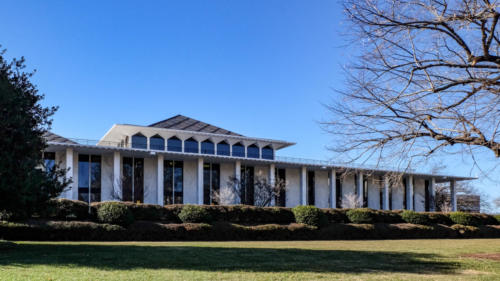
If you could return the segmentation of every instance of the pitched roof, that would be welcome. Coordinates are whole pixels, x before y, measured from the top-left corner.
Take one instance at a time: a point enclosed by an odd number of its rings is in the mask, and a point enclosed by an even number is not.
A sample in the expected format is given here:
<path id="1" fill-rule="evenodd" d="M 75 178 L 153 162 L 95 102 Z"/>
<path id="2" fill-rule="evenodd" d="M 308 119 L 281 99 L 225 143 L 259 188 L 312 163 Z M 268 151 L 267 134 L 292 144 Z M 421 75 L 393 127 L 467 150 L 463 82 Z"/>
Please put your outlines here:
<path id="1" fill-rule="evenodd" d="M 208 133 L 229 135 L 238 136 L 243 136 L 241 135 L 212 125 L 195 119 L 184 116 L 179 114 L 170 118 L 157 122 L 153 124 L 149 125 L 149 127 L 154 127 L 171 129 L 180 130 L 200 132 Z"/>
<path id="2" fill-rule="evenodd" d="M 47 141 L 48 142 L 53 142 L 69 144 L 76 144 L 76 142 L 70 140 L 59 135 L 55 134 L 51 132 L 46 132 L 43 136 Z"/>

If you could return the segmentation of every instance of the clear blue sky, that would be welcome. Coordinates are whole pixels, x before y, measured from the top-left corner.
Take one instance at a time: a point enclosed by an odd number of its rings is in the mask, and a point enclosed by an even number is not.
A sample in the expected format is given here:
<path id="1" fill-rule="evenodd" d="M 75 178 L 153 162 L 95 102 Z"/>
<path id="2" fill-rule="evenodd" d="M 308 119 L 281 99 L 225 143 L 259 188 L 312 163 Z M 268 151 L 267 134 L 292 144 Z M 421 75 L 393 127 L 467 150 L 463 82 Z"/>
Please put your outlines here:
<path id="1" fill-rule="evenodd" d="M 281 155 L 329 160 L 333 155 L 325 148 L 330 142 L 329 136 L 320 129 L 317 122 L 328 118 L 328 113 L 321 104 L 329 102 L 334 93 L 331 89 L 343 83 L 341 67 L 352 55 L 343 38 L 342 10 L 336 0 L 294 1 L 289 0 L 277 1 L 39 1 L 3 0 L 0 21 L 0 44 L 8 50 L 7 58 L 25 56 L 29 68 L 38 70 L 33 80 L 46 96 L 44 103 L 48 105 L 59 105 L 60 109 L 54 117 L 53 132 L 68 137 L 98 139 L 115 123 L 124 123 L 146 125 L 180 113 L 249 136 L 273 138 L 297 142 L 295 146 L 282 150 Z M 469 174 L 469 163 L 457 163 L 454 157 L 444 161 L 448 166 L 446 172 L 454 174 Z M 492 196 L 500 196 L 499 176 L 490 180 L 478 182 L 478 186 Z M 486 155 L 487 167 L 499 164 Z"/>

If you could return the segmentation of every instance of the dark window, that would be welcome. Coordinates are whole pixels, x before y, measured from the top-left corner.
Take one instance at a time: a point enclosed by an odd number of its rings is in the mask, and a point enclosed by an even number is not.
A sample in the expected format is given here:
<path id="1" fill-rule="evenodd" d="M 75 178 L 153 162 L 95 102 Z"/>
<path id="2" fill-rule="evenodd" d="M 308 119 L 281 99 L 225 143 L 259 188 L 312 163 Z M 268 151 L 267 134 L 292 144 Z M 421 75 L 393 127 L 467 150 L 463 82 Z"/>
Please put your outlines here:
<path id="1" fill-rule="evenodd" d="M 195 139 L 191 138 L 190 138 L 184 141 L 184 152 L 194 153 L 198 153 L 198 143 Z"/>
<path id="2" fill-rule="evenodd" d="M 201 153 L 204 154 L 215 154 L 214 143 L 209 140 L 206 140 L 201 143 Z"/>
<path id="3" fill-rule="evenodd" d="M 354 176 L 354 192 L 356 199 L 356 205 L 358 201 L 358 176 L 356 173 Z"/>
<path id="4" fill-rule="evenodd" d="M 384 207 L 384 182 L 382 177 L 379 177 L 379 185 L 378 183 L 379 191 L 379 209 L 383 209 Z"/>
<path id="5" fill-rule="evenodd" d="M 403 180 L 403 209 L 407 209 L 407 182 L 405 177 Z"/>
<path id="6" fill-rule="evenodd" d="M 218 193 L 220 190 L 220 168 L 219 164 L 204 163 L 203 178 L 204 184 L 203 182 L 204 190 L 204 197 L 203 204 L 208 205 L 217 204 L 213 197 L 214 197 L 214 193 Z"/>
<path id="7" fill-rule="evenodd" d="M 132 187 L 133 175 L 133 158 L 125 157 L 123 159 L 122 171 L 123 175 L 122 184 L 122 201 L 133 201 L 133 195 L 132 197 L 133 191 Z"/>
<path id="8" fill-rule="evenodd" d="M 368 207 L 368 180 L 366 176 L 364 176 L 363 179 L 363 206 L 364 208 Z"/>
<path id="9" fill-rule="evenodd" d="M 250 158 L 260 158 L 260 155 L 258 146 L 254 144 L 253 144 L 247 147 L 247 157 Z"/>
<path id="10" fill-rule="evenodd" d="M 241 165 L 241 192 L 240 196 L 241 200 L 241 203 L 247 205 L 253 205 L 254 203 L 254 167 L 246 166 Z"/>
<path id="11" fill-rule="evenodd" d="M 237 143 L 232 146 L 232 156 L 239 157 L 245 157 L 245 150 L 244 146 L 240 143 Z"/>
<path id="12" fill-rule="evenodd" d="M 55 166 L 55 152 L 44 152 L 43 154 L 44 164 L 45 170 L 48 171 L 52 170 Z"/>
<path id="13" fill-rule="evenodd" d="M 144 199 L 144 158 L 137 158 L 123 157 L 123 170 L 122 193 L 122 201 L 129 201 L 134 202 L 143 203 Z"/>
<path id="14" fill-rule="evenodd" d="M 389 210 L 392 210 L 393 209 L 392 204 L 392 187 L 393 186 L 389 185 Z"/>
<path id="15" fill-rule="evenodd" d="M 164 163 L 164 204 L 183 204 L 183 162 L 179 161 L 165 160 Z"/>
<path id="16" fill-rule="evenodd" d="M 155 150 L 165 150 L 165 143 L 164 139 L 160 136 L 158 135 L 156 135 L 150 138 L 150 149 Z"/>
<path id="17" fill-rule="evenodd" d="M 132 148 L 147 149 L 147 138 L 143 135 L 139 133 L 133 136 L 132 137 Z"/>
<path id="18" fill-rule="evenodd" d="M 265 159 L 273 160 L 274 158 L 274 151 L 270 146 L 266 146 L 262 148 L 262 158 Z"/>
<path id="19" fill-rule="evenodd" d="M 217 144 L 217 155 L 224 155 L 228 156 L 230 155 L 230 151 L 229 144 L 227 142 L 223 141 Z"/>
<path id="20" fill-rule="evenodd" d="M 430 189 L 430 184 L 428 180 L 425 180 L 425 210 L 426 212 L 430 211 L 430 192 L 429 187 Z"/>
<path id="21" fill-rule="evenodd" d="M 341 174 L 337 174 L 336 177 L 336 207 L 338 208 L 342 208 L 342 183 Z"/>
<path id="22" fill-rule="evenodd" d="M 308 205 L 314 205 L 315 203 L 315 175 L 314 171 L 308 171 L 307 174 L 307 197 Z"/>
<path id="23" fill-rule="evenodd" d="M 167 142 L 167 149 L 168 151 L 172 151 L 181 152 L 182 150 L 182 141 L 178 138 L 174 136 L 174 137 L 169 138 Z"/>
<path id="24" fill-rule="evenodd" d="M 101 199 L 101 156 L 97 155 L 88 155 L 80 154 L 78 157 L 78 200 L 90 203 L 93 202 L 99 202 Z"/>
<path id="25" fill-rule="evenodd" d="M 276 196 L 275 201 L 276 203 L 275 204 L 276 206 L 285 207 L 286 205 L 286 189 L 284 188 L 279 191 L 279 192 Z M 284 185 L 286 182 L 286 169 L 275 169 L 275 179 L 282 182 Z"/>

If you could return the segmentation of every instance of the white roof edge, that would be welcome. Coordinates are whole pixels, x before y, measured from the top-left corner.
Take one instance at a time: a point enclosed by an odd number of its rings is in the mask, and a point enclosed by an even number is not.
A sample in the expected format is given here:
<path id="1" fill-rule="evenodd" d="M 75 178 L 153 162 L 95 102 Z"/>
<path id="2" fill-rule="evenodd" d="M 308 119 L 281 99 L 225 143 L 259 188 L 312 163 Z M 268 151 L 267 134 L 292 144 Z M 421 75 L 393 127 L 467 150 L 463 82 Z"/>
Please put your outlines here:
<path id="1" fill-rule="evenodd" d="M 108 130 L 100 139 L 99 142 L 103 141 L 103 140 L 113 129 L 114 128 L 118 125 L 117 124 L 113 124 L 111 128 L 109 129 Z"/>
<path id="2" fill-rule="evenodd" d="M 90 145 L 61 143 L 57 142 L 49 142 L 46 144 L 67 147 L 73 147 L 90 148 L 106 150 L 129 151 L 134 152 L 155 153 L 170 154 L 192 156 L 199 156 L 219 158 L 228 159 L 243 160 L 267 163 L 279 163 L 293 165 L 299 165 L 312 167 L 331 168 L 370 171 L 382 173 L 400 173 L 423 177 L 434 177 L 444 179 L 467 180 L 473 180 L 478 179 L 475 177 L 466 177 L 449 175 L 431 174 L 407 171 L 409 172 L 384 169 L 380 169 L 356 167 L 351 167 L 339 165 L 329 165 L 310 163 L 304 163 L 280 160 L 278 159 L 270 160 L 268 159 L 246 158 L 230 156 L 191 153 L 167 151 L 160 151 L 139 149 L 119 147 L 109 146 Z"/>

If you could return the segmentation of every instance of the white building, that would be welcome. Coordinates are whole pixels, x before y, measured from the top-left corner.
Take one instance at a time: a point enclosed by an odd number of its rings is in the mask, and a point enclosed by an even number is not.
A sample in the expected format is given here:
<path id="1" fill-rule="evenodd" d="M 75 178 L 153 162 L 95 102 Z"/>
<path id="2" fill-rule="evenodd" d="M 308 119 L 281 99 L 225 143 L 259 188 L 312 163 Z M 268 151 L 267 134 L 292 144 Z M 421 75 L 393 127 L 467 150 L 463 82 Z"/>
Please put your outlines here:
<path id="1" fill-rule="evenodd" d="M 388 175 L 396 172 L 377 168 L 348 167 L 321 161 L 277 157 L 275 151 L 295 144 L 285 141 L 248 137 L 199 121 L 180 115 L 146 126 L 116 124 L 97 142 L 64 138 L 51 133 L 46 135 L 48 146 L 43 155 L 48 166 L 58 162 L 61 167 L 69 168 L 67 177 L 73 179 L 71 187 L 60 196 L 64 198 L 91 202 L 96 201 L 119 200 L 158 204 L 214 204 L 213 192 L 226 188 L 230 179 L 241 182 L 243 192 L 239 203 L 254 204 L 254 180 L 258 177 L 272 183 L 279 178 L 286 182 L 285 192 L 273 200 L 273 205 L 291 207 L 299 205 L 315 205 L 322 208 L 333 208 L 345 206 L 345 202 L 354 195 L 359 205 L 375 209 L 412 209 L 418 211 L 433 210 L 434 186 L 440 182 L 449 182 L 452 192 L 452 208 L 456 210 L 456 199 L 455 182 L 472 178 L 416 173 L 404 173 L 400 183 L 391 183 Z"/>

